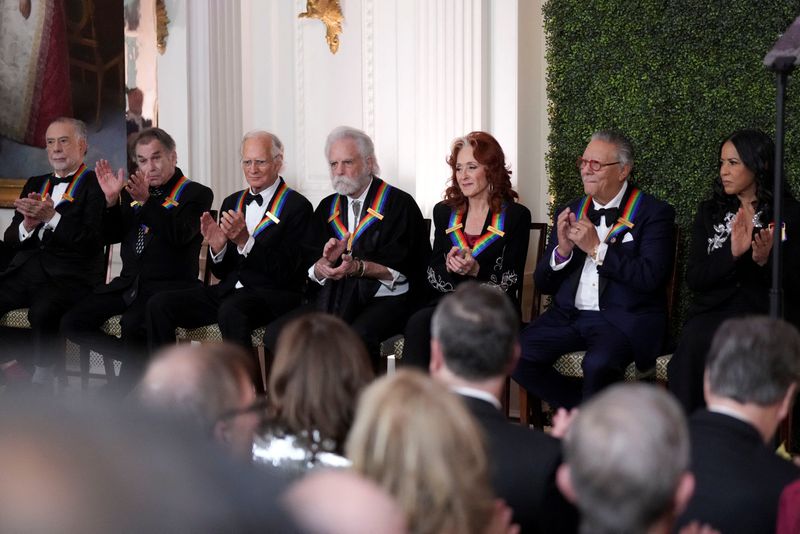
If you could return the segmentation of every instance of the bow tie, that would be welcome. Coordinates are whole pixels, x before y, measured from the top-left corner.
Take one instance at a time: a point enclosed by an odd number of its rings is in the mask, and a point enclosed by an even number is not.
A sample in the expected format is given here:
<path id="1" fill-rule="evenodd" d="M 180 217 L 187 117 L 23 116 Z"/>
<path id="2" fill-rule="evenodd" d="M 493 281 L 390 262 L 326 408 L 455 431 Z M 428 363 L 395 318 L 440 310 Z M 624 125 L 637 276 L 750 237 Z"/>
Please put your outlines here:
<path id="1" fill-rule="evenodd" d="M 61 178 L 54 175 L 50 178 L 50 181 L 53 187 L 54 187 L 60 184 L 66 183 L 70 183 L 72 180 L 72 176 L 65 177 Z"/>
<path id="2" fill-rule="evenodd" d="M 605 221 L 606 225 L 610 225 L 617 221 L 619 212 L 619 208 L 605 208 L 595 209 L 593 205 L 588 212 L 588 217 L 594 225 L 599 225 L 601 217 L 605 215 Z"/>
<path id="3" fill-rule="evenodd" d="M 249 205 L 252 201 L 254 201 L 260 206 L 261 206 L 263 202 L 263 198 L 261 194 L 258 194 L 254 195 L 248 192 L 245 197 L 245 200 L 244 204 L 245 206 Z"/>
<path id="4" fill-rule="evenodd" d="M 150 196 L 157 197 L 163 197 L 165 193 L 163 189 L 159 187 L 149 187 L 149 192 Z"/>

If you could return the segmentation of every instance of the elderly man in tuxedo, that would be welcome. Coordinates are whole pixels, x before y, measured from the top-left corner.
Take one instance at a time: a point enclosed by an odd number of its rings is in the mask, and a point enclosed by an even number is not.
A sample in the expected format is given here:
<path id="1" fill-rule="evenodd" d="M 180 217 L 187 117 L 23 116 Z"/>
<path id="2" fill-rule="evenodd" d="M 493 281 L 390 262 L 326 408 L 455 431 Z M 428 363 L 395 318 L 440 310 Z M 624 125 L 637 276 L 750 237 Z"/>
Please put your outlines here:
<path id="1" fill-rule="evenodd" d="M 378 177 L 379 169 L 373 143 L 367 134 L 358 129 L 342 126 L 333 130 L 327 138 L 325 152 L 331 171 L 331 180 L 335 193 L 324 198 L 316 208 L 313 246 L 314 260 L 308 271 L 311 286 L 318 290 L 310 305 L 296 312 L 323 311 L 342 317 L 364 340 L 376 369 L 378 364 L 380 342 L 393 334 L 402 332 L 406 320 L 426 282 L 424 277 L 431 248 L 421 213 L 412 196 Z M 287 316 L 269 326 L 265 338 L 266 347 L 273 349 L 281 326 L 291 318 Z"/>
<path id="2" fill-rule="evenodd" d="M 651 369 L 662 347 L 666 326 L 666 286 L 672 263 L 674 211 L 671 206 L 639 190 L 629 179 L 633 169 L 633 152 L 630 142 L 622 135 L 609 131 L 597 131 L 577 161 L 586 194 L 558 210 L 546 254 L 535 270 L 535 281 L 542 293 L 554 295 L 554 305 L 521 333 L 522 357 L 513 376 L 521 386 L 555 406 L 572 407 L 610 383 L 621 379 L 627 365 L 634 360 L 640 369 Z M 555 372 L 552 365 L 561 354 L 585 349 L 583 387 Z"/>
<path id="3" fill-rule="evenodd" d="M 279 173 L 283 165 L 284 145 L 277 136 L 265 131 L 252 131 L 243 136 L 241 150 L 241 165 L 248 187 L 229 195 L 222 203 L 219 223 L 208 213 L 203 214 L 200 224 L 201 232 L 209 243 L 212 273 L 221 281 L 217 285 L 161 294 L 150 300 L 147 322 L 152 349 L 175 341 L 175 327 L 193 328 L 217 322 L 224 339 L 250 349 L 252 330 L 266 324 L 300 304 L 305 280 L 302 244 L 306 242 L 312 217 L 312 206 L 304 196 L 289 187 Z"/>
<path id="4" fill-rule="evenodd" d="M 53 172 L 28 179 L 15 206 L 15 212 L 10 225 L 5 232 L 4 240 L 14 254 L 7 269 L 0 274 L 0 314 L 19 308 L 27 308 L 33 335 L 34 383 L 52 386 L 53 367 L 57 353 L 63 355 L 63 339 L 58 337 L 59 324 L 64 312 L 89 293 L 94 285 L 101 282 L 104 272 L 103 247 L 100 232 L 104 200 L 94 172 L 83 163 L 87 150 L 86 126 L 83 122 L 70 118 L 58 118 L 50 124 L 46 132 L 46 153 Z M 0 337 L 8 339 L 11 333 L 0 330 Z"/>
<path id="5" fill-rule="evenodd" d="M 146 305 L 151 296 L 163 291 L 198 286 L 199 254 L 202 238 L 200 231 L 200 216 L 212 206 L 213 194 L 209 188 L 186 177 L 177 164 L 176 145 L 171 136 L 162 129 L 152 128 L 140 131 L 133 144 L 133 153 L 139 169 L 126 181 L 122 168 L 115 173 L 106 160 L 100 160 L 96 166 L 97 178 L 105 197 L 105 208 L 102 221 L 102 232 L 107 243 L 121 243 L 122 270 L 120 275 L 109 283 L 101 286 L 64 316 L 61 327 L 65 337 L 123 362 L 122 374 L 131 387 L 139 377 L 147 357 Z M 103 333 L 99 327 L 110 317 L 121 314 L 121 339 Z"/>

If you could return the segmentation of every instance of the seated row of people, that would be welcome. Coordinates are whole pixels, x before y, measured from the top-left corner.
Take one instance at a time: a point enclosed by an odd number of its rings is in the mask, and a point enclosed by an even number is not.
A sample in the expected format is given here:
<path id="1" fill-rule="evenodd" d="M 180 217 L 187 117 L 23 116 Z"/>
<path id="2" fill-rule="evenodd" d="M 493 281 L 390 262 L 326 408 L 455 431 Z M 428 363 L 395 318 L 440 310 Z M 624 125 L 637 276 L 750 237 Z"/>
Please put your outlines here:
<path id="1" fill-rule="evenodd" d="M 528 244 L 531 211 L 517 202 L 502 149 L 492 135 L 476 131 L 454 141 L 448 161 L 451 171 L 444 201 L 435 206 L 433 255 L 421 212 L 411 196 L 380 179 L 373 141 L 362 131 L 343 126 L 330 133 L 325 148 L 335 193 L 322 200 L 316 210 L 280 176 L 285 148 L 278 137 L 262 130 L 246 134 L 241 142 L 242 170 L 248 186 L 223 200 L 218 220 L 209 214 L 214 195 L 207 187 L 188 179 L 178 167 L 175 143 L 165 131 L 152 127 L 141 132 L 132 144 L 139 170 L 129 177 L 100 160 L 92 172 L 82 161 L 86 151 L 85 125 L 73 119 L 57 119 L 47 130 L 47 153 L 54 173 L 27 181 L 5 240 L 16 253 L 8 269 L 0 274 L 0 313 L 27 306 L 33 333 L 36 383 L 51 379 L 54 350 L 63 336 L 122 361 L 129 383 L 139 376 L 147 354 L 175 341 L 175 327 L 193 328 L 217 322 L 224 338 L 249 349 L 253 329 L 268 325 L 264 344 L 273 352 L 280 329 L 292 318 L 315 310 L 343 317 L 363 339 L 377 370 L 380 342 L 405 328 L 404 362 L 426 368 L 430 359 L 430 322 L 437 301 L 467 279 L 502 289 L 518 309 Z M 578 161 L 585 196 L 556 211 L 546 253 L 534 272 L 537 288 L 554 296 L 554 305 L 521 333 L 522 353 L 513 378 L 554 406 L 572 407 L 619 378 L 632 360 L 641 371 L 651 368 L 666 343 L 666 287 L 674 255 L 674 209 L 633 185 L 634 151 L 626 137 L 608 130 L 595 133 Z M 762 132 L 746 130 L 734 133 L 720 146 L 720 171 L 713 200 L 702 204 L 695 225 L 687 279 L 697 295 L 687 328 L 670 367 L 670 385 L 689 411 L 702 404 L 700 389 L 707 332 L 728 316 L 765 311 L 770 274 L 772 141 Z M 556 374 L 551 365 L 562 353 L 585 349 L 583 386 Z M 784 238 L 786 268 L 798 267 L 793 236 L 800 205 L 790 198 L 786 201 Z M 102 245 L 121 242 L 122 274 L 102 286 Z M 204 287 L 196 278 L 201 240 L 208 241 L 211 270 L 221 283 Z M 122 339 L 104 334 L 99 327 L 110 317 L 121 314 Z M 788 277 L 787 302 L 800 290 Z"/>

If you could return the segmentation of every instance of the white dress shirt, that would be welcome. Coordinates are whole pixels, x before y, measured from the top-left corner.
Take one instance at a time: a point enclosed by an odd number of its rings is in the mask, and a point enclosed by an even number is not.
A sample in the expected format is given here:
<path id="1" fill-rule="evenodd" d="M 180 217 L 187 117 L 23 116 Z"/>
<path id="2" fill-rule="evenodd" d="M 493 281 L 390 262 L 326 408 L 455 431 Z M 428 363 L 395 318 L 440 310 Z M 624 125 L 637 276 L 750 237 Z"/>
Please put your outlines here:
<path id="1" fill-rule="evenodd" d="M 52 199 L 55 207 L 59 204 L 70 182 L 65 183 L 61 183 L 52 188 L 49 194 Z M 50 229 L 54 231 L 61 219 L 61 214 L 56 211 L 52 218 L 39 229 L 38 236 L 41 239 L 45 230 Z M 23 224 L 20 224 L 18 228 L 19 234 L 18 232 L 20 243 L 33 235 L 35 228 L 30 232 L 26 231 Z M 57 178 L 63 178 L 58 173 L 54 173 Z M 66 176 L 71 178 L 74 174 Z"/>
<path id="2" fill-rule="evenodd" d="M 617 221 L 607 221 L 604 214 L 600 220 L 599 224 L 595 226 L 600 244 L 597 248 L 596 259 L 587 253 L 575 297 L 575 305 L 577 309 L 599 311 L 599 275 L 596 267 L 604 261 L 608 246 L 604 241 L 611 227 Z M 627 189 L 628 184 L 626 180 L 615 197 L 606 204 L 602 205 L 593 199 L 594 209 L 609 208 L 618 208 Z M 563 269 L 572 260 L 572 255 L 565 261 L 559 264 L 555 260 L 555 248 L 550 259 L 550 266 L 555 271 Z"/>

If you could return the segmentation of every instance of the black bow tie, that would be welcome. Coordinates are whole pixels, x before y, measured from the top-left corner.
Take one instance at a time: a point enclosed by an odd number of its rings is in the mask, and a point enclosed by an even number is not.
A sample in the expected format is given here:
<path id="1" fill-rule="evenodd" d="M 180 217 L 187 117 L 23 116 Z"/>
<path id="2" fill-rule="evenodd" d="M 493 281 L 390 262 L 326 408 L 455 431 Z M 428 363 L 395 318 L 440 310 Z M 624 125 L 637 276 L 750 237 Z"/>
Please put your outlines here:
<path id="1" fill-rule="evenodd" d="M 163 189 L 159 187 L 149 187 L 149 192 L 150 196 L 157 197 L 163 197 L 165 193 Z"/>
<path id="2" fill-rule="evenodd" d="M 601 217 L 605 215 L 605 222 L 607 226 L 613 224 L 617 220 L 619 212 L 619 208 L 605 208 L 595 209 L 593 205 L 588 212 L 588 217 L 594 225 L 599 225 Z"/>
<path id="3" fill-rule="evenodd" d="M 254 195 L 248 192 L 245 197 L 245 200 L 244 204 L 245 206 L 249 205 L 252 201 L 254 201 L 260 206 L 261 206 L 263 202 L 263 198 L 261 194 L 258 194 Z"/>
<path id="4" fill-rule="evenodd" d="M 50 181 L 53 187 L 54 187 L 60 184 L 66 183 L 70 183 L 72 179 L 72 176 L 65 177 L 61 178 L 54 175 L 50 178 Z"/>

